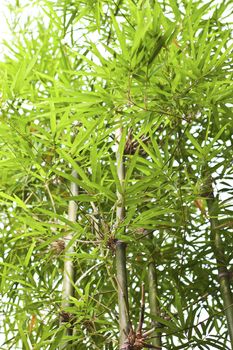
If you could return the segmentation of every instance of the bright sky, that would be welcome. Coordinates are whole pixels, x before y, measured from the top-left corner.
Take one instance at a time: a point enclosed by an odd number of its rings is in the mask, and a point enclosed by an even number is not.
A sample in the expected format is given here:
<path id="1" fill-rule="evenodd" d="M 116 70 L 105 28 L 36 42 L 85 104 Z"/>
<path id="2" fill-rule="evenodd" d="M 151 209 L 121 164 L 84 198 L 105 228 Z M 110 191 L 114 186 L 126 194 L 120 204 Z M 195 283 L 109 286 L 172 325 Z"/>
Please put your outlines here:
<path id="1" fill-rule="evenodd" d="M 5 0 L 0 0 L 0 41 L 4 38 L 8 38 L 10 37 L 9 32 L 7 28 L 6 19 L 5 21 L 4 15 L 6 11 L 5 8 Z M 1 59 L 3 52 L 3 48 L 1 44 L 0 49 L 0 57 Z"/>

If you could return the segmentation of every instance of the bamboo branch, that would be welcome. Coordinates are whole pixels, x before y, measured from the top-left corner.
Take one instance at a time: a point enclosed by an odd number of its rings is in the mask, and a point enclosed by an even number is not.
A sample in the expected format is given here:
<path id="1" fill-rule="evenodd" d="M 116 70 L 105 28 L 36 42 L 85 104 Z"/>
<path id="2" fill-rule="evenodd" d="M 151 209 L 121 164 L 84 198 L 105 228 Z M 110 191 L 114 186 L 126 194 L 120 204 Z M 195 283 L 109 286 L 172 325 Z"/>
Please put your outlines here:
<path id="1" fill-rule="evenodd" d="M 129 309 L 128 298 L 127 275 L 126 266 L 126 244 L 119 240 L 116 244 L 116 270 L 118 289 L 119 320 L 120 335 L 119 338 L 119 348 L 121 349 L 124 344 L 127 340 L 128 335 L 130 330 Z M 117 147 L 116 152 L 117 168 L 117 172 L 119 180 L 121 187 L 121 193 L 117 190 L 117 197 L 116 220 L 116 224 L 118 225 L 124 220 L 125 214 L 124 197 L 123 193 L 124 181 L 125 174 L 124 173 L 124 163 L 121 157 L 119 149 L 119 145 L 121 140 L 122 134 L 122 128 L 116 129 L 116 141 Z"/>
<path id="2" fill-rule="evenodd" d="M 214 196 L 213 185 L 210 170 L 207 165 L 204 173 L 205 183 L 203 196 L 205 196 L 207 200 L 207 204 L 210 221 L 210 227 L 213 245 L 213 252 L 217 263 L 218 269 L 218 278 L 219 276 L 220 289 L 223 301 L 227 322 L 228 330 L 231 342 L 231 346 L 233 350 L 233 295 L 230 286 L 230 274 L 228 270 L 227 265 L 223 244 L 219 227 L 218 214 L 219 210 L 219 206 L 218 199 Z"/>
<path id="3" fill-rule="evenodd" d="M 68 246 L 65 253 L 64 262 L 63 282 L 62 299 L 62 310 L 63 310 L 71 305 L 70 301 L 70 297 L 74 295 L 74 268 L 72 259 L 72 255 L 74 251 L 74 248 L 72 244 L 70 244 L 73 237 L 72 233 L 71 233 L 64 237 L 66 246 Z M 69 221 L 76 222 L 77 216 L 77 205 L 75 201 L 71 200 L 69 203 L 68 214 Z M 78 196 L 78 188 L 76 183 L 72 182 L 70 188 L 71 196 Z M 72 335 L 73 331 L 72 328 L 67 330 L 67 335 Z M 77 173 L 74 171 L 72 171 L 72 176 L 77 178 Z M 65 349 L 66 344 L 61 348 Z"/>

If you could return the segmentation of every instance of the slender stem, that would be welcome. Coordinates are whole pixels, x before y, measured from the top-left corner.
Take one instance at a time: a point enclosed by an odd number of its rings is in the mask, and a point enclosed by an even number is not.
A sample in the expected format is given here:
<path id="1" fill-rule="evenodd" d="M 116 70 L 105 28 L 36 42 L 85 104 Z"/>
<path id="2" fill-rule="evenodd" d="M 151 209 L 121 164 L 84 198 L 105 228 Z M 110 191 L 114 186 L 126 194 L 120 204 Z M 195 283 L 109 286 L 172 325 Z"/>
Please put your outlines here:
<path id="1" fill-rule="evenodd" d="M 120 343 L 120 349 L 127 339 L 128 334 L 130 330 L 129 310 L 128 299 L 127 279 L 126 264 L 126 245 L 123 241 L 118 241 L 116 245 L 116 270 L 118 289 L 118 295 L 119 315 L 119 319 L 120 335 L 119 339 Z"/>
<path id="2" fill-rule="evenodd" d="M 63 310 L 71 305 L 70 300 L 70 296 L 73 296 L 74 292 L 74 268 L 72 259 L 72 255 L 74 251 L 74 246 L 70 243 L 73 237 L 72 233 L 71 233 L 64 237 L 67 248 L 64 259 L 63 285 L 62 296 L 62 310 Z M 71 200 L 69 203 L 68 214 L 69 221 L 76 222 L 77 216 L 77 205 L 75 201 Z M 70 187 L 71 195 L 76 197 L 78 194 L 78 189 L 77 184 L 72 182 Z M 77 178 L 77 173 L 74 171 L 72 171 L 72 176 Z M 67 332 L 68 335 L 72 335 L 72 329 L 68 329 Z"/>
<path id="3" fill-rule="evenodd" d="M 117 148 L 116 152 L 117 168 L 117 173 L 121 187 L 121 191 L 120 193 L 117 189 L 117 197 L 118 203 L 117 201 L 116 218 L 117 224 L 124 220 L 125 214 L 124 198 L 123 191 L 125 174 L 124 163 L 123 159 L 121 159 L 121 156 L 119 150 L 119 144 L 121 140 L 122 134 L 122 128 L 120 128 L 116 130 L 116 136 Z"/>
<path id="4" fill-rule="evenodd" d="M 155 317 L 160 316 L 160 313 L 158 299 L 157 280 L 157 276 L 155 263 L 153 259 L 152 261 L 149 262 L 148 269 L 148 275 L 149 295 L 149 301 L 150 311 L 151 315 Z M 154 338 L 152 338 L 152 345 L 156 346 L 162 349 L 161 332 L 158 333 L 156 330 L 157 327 L 157 329 L 161 327 L 159 323 L 155 321 L 152 321 L 152 324 L 155 328 L 155 330 L 153 334 Z"/>
<path id="5" fill-rule="evenodd" d="M 228 269 L 222 240 L 221 235 L 219 228 L 218 214 L 219 210 L 219 206 L 218 199 L 214 196 L 212 180 L 210 173 L 210 171 L 207 166 L 205 173 L 205 195 L 207 200 L 207 204 L 210 221 L 210 226 L 213 245 L 213 250 L 215 258 L 217 262 L 220 287 L 221 294 L 222 296 L 227 323 L 229 335 L 230 337 L 232 350 L 233 350 L 233 296 L 230 285 L 230 278 Z"/>
<path id="6" fill-rule="evenodd" d="M 45 187 L 48 193 L 49 197 L 51 201 L 52 207 L 55 214 L 56 212 L 56 207 L 54 201 L 54 200 L 50 191 L 48 183 L 47 184 L 46 182 Z"/>
<path id="7" fill-rule="evenodd" d="M 130 330 L 129 309 L 128 298 L 127 273 L 126 268 L 126 245 L 123 241 L 118 241 L 116 245 L 116 270 L 118 290 L 119 319 L 119 326 L 120 330 L 119 341 L 119 348 L 121 349 L 123 345 L 126 341 Z M 117 172 L 119 180 L 121 187 L 121 191 L 117 191 L 117 199 L 116 220 L 116 224 L 119 225 L 123 221 L 125 216 L 124 195 L 123 196 L 124 179 L 125 175 L 124 170 L 124 162 L 120 155 L 119 148 L 119 144 L 121 140 L 122 134 L 122 128 L 116 129 L 116 140 L 117 148 L 116 152 L 117 168 Z"/>
<path id="8" fill-rule="evenodd" d="M 141 292 L 141 308 L 139 317 L 139 321 L 137 331 L 136 333 L 141 336 L 142 334 L 142 329 L 144 320 L 145 308 L 145 287 L 144 283 L 142 283 Z"/>

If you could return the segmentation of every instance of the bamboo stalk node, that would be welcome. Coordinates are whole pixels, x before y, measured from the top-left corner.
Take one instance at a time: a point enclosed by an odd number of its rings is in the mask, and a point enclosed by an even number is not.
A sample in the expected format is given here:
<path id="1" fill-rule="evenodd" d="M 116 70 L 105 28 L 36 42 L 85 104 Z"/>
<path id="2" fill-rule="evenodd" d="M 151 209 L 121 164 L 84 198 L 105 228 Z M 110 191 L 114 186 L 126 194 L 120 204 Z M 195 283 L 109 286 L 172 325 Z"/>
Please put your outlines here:
<path id="1" fill-rule="evenodd" d="M 161 347 L 146 343 L 145 341 L 148 336 L 152 333 L 154 332 L 154 327 L 150 330 L 143 333 L 142 331 L 144 319 L 145 305 L 145 288 L 144 283 L 142 283 L 141 294 L 141 307 L 138 326 L 136 331 L 135 332 L 133 328 L 131 322 L 130 323 L 130 327 L 129 332 L 126 339 L 120 349 L 121 350 L 140 350 L 144 348 L 157 349 L 157 350 L 161 349 Z"/>
<path id="2" fill-rule="evenodd" d="M 68 312 L 62 311 L 58 314 L 60 315 L 60 319 L 62 323 L 71 323 L 71 325 L 74 321 L 74 315 Z"/>
<path id="3" fill-rule="evenodd" d="M 227 271 L 223 271 L 225 272 L 219 272 L 218 276 L 219 278 L 219 279 L 227 277 L 227 278 L 231 276 L 231 272 Z"/>

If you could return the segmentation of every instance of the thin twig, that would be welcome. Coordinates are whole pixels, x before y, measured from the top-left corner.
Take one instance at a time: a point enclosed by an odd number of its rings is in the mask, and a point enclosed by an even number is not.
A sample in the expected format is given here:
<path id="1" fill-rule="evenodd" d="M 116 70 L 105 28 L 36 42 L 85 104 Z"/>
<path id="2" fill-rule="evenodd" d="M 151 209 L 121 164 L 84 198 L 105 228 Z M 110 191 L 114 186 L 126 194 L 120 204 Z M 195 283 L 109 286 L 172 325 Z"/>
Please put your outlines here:
<path id="1" fill-rule="evenodd" d="M 141 307 L 140 311 L 139 320 L 137 331 L 137 334 L 142 334 L 142 329 L 144 321 L 145 307 L 145 285 L 146 284 L 142 283 L 141 290 Z"/>

